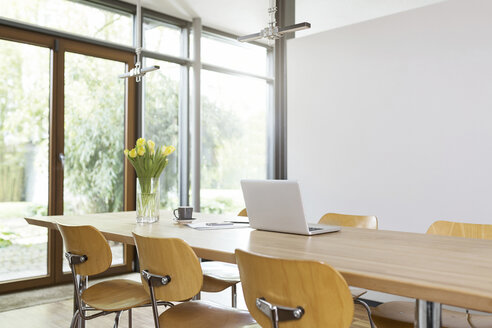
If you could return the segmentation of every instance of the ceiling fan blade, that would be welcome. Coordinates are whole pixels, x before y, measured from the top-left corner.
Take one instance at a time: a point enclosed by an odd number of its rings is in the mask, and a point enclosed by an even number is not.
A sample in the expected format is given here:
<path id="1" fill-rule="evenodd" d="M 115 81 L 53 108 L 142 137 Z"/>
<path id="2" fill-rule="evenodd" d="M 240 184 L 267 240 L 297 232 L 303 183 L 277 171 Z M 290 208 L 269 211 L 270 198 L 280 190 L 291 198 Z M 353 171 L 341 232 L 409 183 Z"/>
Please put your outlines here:
<path id="1" fill-rule="evenodd" d="M 279 34 L 282 34 L 294 32 L 310 28 L 311 26 L 311 24 L 307 22 L 303 22 L 297 24 L 279 28 L 278 31 Z"/>
<path id="2" fill-rule="evenodd" d="M 160 67 L 156 65 L 153 65 L 153 66 L 142 68 L 141 71 L 142 74 L 145 74 L 152 71 L 158 70 Z"/>
<path id="3" fill-rule="evenodd" d="M 244 36 L 238 37 L 238 39 L 237 40 L 241 42 L 248 42 L 256 40 L 263 38 L 262 37 L 261 33 L 254 33 L 256 34 L 252 34 Z"/>

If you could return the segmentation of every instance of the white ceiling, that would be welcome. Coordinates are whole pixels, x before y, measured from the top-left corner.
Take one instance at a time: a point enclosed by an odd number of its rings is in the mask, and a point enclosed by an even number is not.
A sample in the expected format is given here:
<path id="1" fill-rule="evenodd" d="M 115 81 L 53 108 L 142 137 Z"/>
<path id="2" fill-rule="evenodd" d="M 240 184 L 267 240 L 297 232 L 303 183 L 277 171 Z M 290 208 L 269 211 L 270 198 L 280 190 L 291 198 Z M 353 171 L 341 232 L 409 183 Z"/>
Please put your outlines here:
<path id="1" fill-rule="evenodd" d="M 239 35 L 256 33 L 267 25 L 269 0 L 141 0 L 142 6 L 173 16 L 191 21 L 193 17 L 201 17 L 203 25 Z M 296 23 L 306 21 L 312 24 L 312 29 L 296 33 L 298 38 L 303 36 L 392 14 L 447 0 L 296 0 Z M 123 0 L 135 4 L 137 0 Z"/>

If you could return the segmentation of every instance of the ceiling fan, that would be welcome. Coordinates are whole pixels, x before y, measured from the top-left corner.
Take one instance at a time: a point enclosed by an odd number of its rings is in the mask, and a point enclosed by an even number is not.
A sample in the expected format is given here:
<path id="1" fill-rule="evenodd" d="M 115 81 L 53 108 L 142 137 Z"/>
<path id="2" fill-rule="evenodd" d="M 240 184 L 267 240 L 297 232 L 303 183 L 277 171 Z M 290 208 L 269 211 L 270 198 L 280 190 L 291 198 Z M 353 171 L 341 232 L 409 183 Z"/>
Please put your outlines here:
<path id="1" fill-rule="evenodd" d="M 286 33 L 290 33 L 310 28 L 311 24 L 307 22 L 304 22 L 284 27 L 277 27 L 276 16 L 277 8 L 276 4 L 276 0 L 270 0 L 270 6 L 268 10 L 269 15 L 269 19 L 268 26 L 260 31 L 260 32 L 244 36 L 238 37 L 238 41 L 243 42 L 249 42 L 263 38 L 270 40 L 276 40 L 282 38 Z"/>
<path id="2" fill-rule="evenodd" d="M 141 68 L 141 61 L 142 39 L 142 35 L 141 30 L 142 22 L 141 5 L 140 0 L 137 0 L 136 9 L 136 33 L 137 39 L 136 46 L 136 50 L 135 50 L 137 58 L 135 65 L 130 71 L 123 74 L 119 75 L 119 78 L 127 78 L 134 77 L 136 78 L 136 82 L 140 82 L 142 77 L 147 73 L 153 71 L 157 70 L 161 67 L 155 65 L 143 68 Z"/>

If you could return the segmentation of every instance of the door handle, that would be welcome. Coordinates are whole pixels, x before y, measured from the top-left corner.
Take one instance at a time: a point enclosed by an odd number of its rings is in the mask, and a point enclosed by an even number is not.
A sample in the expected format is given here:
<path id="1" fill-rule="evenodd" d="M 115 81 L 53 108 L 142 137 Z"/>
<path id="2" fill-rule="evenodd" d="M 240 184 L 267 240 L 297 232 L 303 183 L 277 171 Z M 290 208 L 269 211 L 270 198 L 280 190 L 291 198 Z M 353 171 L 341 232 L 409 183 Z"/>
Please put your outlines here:
<path id="1" fill-rule="evenodd" d="M 59 159 L 62 166 L 62 168 L 64 168 L 65 156 L 63 153 L 59 153 Z"/>

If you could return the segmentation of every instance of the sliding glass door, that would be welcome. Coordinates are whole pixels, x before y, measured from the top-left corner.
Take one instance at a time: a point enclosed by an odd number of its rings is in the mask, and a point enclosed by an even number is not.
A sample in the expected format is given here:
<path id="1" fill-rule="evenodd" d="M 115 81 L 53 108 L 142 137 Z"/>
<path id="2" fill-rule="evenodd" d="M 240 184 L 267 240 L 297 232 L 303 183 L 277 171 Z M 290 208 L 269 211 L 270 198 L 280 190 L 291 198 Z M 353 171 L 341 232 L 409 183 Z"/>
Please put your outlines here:
<path id="1" fill-rule="evenodd" d="M 64 215 L 124 211 L 124 159 L 122 151 L 125 147 L 125 80 L 118 79 L 118 75 L 124 73 L 126 68 L 125 63 L 76 53 L 65 52 L 64 119 L 64 152 L 62 156 L 64 168 L 63 199 Z M 125 262 L 122 244 L 110 242 L 112 247 L 113 257 L 113 264 L 121 264 Z M 68 264 L 64 260 L 64 271 L 69 271 Z"/>
<path id="2" fill-rule="evenodd" d="M 135 81 L 122 80 L 117 77 L 133 66 L 134 53 L 12 28 L 1 28 L 0 33 L 0 68 L 3 74 L 0 86 L 0 293 L 71 280 L 63 255 L 62 237 L 56 231 L 28 225 L 23 218 L 38 215 L 64 215 L 133 210 L 135 202 L 135 174 L 124 160 L 123 150 L 136 141 L 136 122 Z M 133 247 L 111 242 L 113 254 L 113 266 L 106 274 L 132 271 Z"/>
<path id="3" fill-rule="evenodd" d="M 48 210 L 49 135 L 50 103 L 50 49 L 10 41 L 0 40 L 0 70 L 2 74 L 0 81 L 0 251 L 0 283 L 37 277 L 47 277 L 49 273 L 48 266 L 48 229 L 28 225 L 23 217 L 37 215 L 46 215 Z"/>

